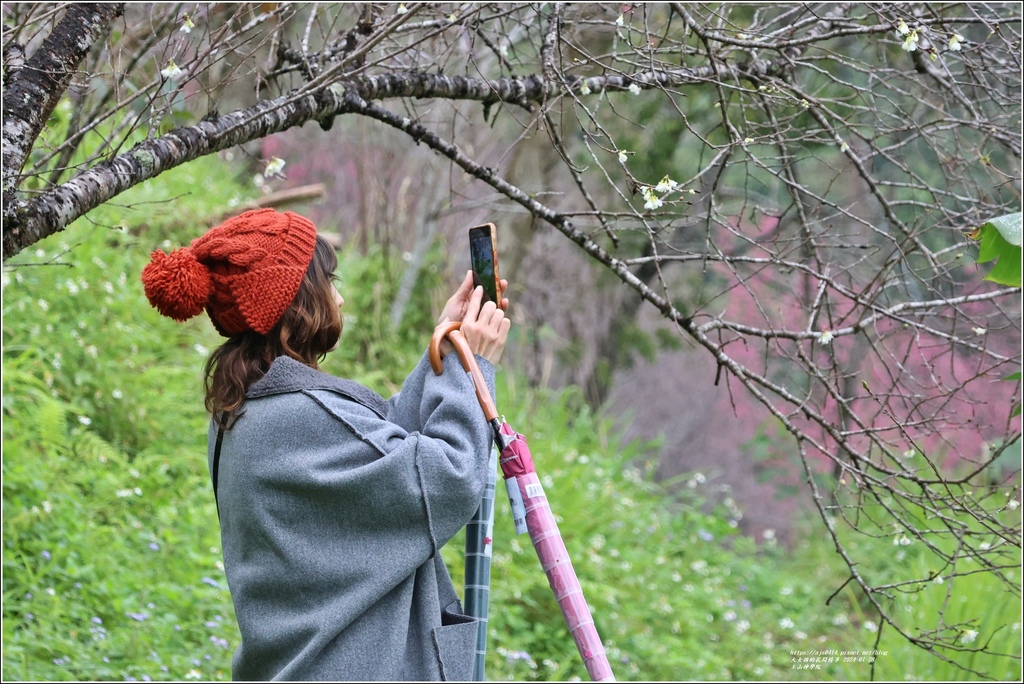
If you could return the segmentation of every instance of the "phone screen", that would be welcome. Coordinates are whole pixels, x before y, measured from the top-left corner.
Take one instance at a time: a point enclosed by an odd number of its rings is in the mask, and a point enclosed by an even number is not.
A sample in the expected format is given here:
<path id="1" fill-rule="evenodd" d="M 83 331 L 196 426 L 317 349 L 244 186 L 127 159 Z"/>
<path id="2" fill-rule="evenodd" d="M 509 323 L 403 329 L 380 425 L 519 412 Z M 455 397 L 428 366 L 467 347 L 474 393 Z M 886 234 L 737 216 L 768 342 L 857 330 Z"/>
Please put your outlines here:
<path id="1" fill-rule="evenodd" d="M 485 301 L 489 300 L 498 303 L 498 273 L 495 231 L 493 224 L 487 224 L 469 229 L 469 233 L 472 268 L 476 285 L 483 285 Z"/>

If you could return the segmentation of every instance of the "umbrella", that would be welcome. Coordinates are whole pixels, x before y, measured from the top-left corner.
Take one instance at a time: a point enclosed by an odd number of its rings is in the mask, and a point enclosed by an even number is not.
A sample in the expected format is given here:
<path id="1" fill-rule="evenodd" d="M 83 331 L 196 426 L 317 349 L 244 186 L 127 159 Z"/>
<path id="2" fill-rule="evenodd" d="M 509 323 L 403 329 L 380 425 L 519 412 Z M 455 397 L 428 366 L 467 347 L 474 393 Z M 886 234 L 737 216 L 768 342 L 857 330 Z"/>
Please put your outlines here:
<path id="1" fill-rule="evenodd" d="M 460 322 L 449 322 L 438 326 L 433 335 L 429 350 L 432 367 L 436 374 L 441 374 L 440 342 L 447 336 L 453 344 L 465 369 L 472 378 L 477 396 L 501 452 L 499 460 L 507 489 L 517 533 L 528 532 L 546 576 L 589 675 L 593 681 L 615 681 L 604 648 L 536 470 L 525 438 L 500 419 L 483 377 L 465 338 L 458 330 Z M 478 633 L 478 659 L 482 658 L 480 643 L 486 644 L 486 619 L 480 623 L 482 634 Z M 482 679 L 483 668 L 481 663 L 477 669 Z M 470 582 L 467 563 L 467 587 Z M 482 611 L 486 618 L 486 601 Z M 467 550 L 470 544 L 467 531 Z M 487 566 L 489 582 L 489 556 Z"/>
<path id="2" fill-rule="evenodd" d="M 488 477 L 480 506 L 466 527 L 465 554 L 465 592 L 464 609 L 466 614 L 479 619 L 474 669 L 474 681 L 483 681 L 486 650 L 487 624 L 492 550 L 494 507 L 498 450 L 492 446 L 488 469 Z"/>

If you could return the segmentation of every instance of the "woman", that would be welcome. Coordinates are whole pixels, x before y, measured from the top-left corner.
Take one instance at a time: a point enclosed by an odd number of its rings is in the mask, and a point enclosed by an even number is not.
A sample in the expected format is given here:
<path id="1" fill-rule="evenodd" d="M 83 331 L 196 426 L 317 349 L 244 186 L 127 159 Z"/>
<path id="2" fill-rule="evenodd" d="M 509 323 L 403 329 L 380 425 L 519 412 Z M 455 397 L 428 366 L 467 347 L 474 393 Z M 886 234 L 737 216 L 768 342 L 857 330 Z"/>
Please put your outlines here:
<path id="1" fill-rule="evenodd" d="M 455 353 L 445 355 L 443 375 L 435 376 L 425 355 L 396 396 L 386 402 L 366 387 L 319 372 L 316 362 L 339 344 L 343 300 L 331 282 L 337 256 L 306 218 L 265 208 L 234 217 L 170 256 L 157 249 L 142 275 L 148 299 L 163 314 L 182 321 L 205 310 L 227 342 L 213 353 L 206 366 L 206 405 L 211 414 L 209 460 L 218 502 L 225 569 L 242 637 L 232 665 L 234 679 L 346 680 L 397 679 L 430 680 L 471 678 L 476 622 L 463 614 L 439 549 L 474 516 L 484 489 L 491 436 L 469 380 Z M 493 394 L 494 367 L 504 348 L 511 322 L 491 302 L 481 305 L 482 294 L 469 273 L 442 313 L 441 320 L 458 320 Z"/>

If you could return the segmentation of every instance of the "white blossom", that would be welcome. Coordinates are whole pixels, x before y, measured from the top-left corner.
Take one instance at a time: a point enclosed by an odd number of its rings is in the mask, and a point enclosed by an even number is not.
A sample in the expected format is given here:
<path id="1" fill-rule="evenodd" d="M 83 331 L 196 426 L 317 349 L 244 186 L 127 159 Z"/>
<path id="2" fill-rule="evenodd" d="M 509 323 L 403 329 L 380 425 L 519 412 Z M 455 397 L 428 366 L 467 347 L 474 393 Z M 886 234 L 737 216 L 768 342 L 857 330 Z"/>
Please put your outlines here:
<path id="1" fill-rule="evenodd" d="M 978 633 L 976 630 L 968 629 L 962 635 L 960 641 L 964 644 L 972 643 L 977 639 Z"/>
<path id="2" fill-rule="evenodd" d="M 396 14 L 402 15 L 408 12 L 408 10 L 405 5 L 405 3 L 399 3 L 398 7 L 396 10 Z"/>
<path id="3" fill-rule="evenodd" d="M 796 625 L 791 618 L 785 617 L 779 621 L 780 628 L 785 629 L 791 629 Z"/>
<path id="4" fill-rule="evenodd" d="M 581 85 L 579 91 L 581 95 L 588 95 L 592 92 L 586 80 L 584 80 Z"/>
<path id="5" fill-rule="evenodd" d="M 624 26 L 624 16 L 621 12 L 620 14 L 617 18 L 615 23 L 619 26 Z"/>
<path id="6" fill-rule="evenodd" d="M 985 328 L 977 327 L 972 327 L 972 330 L 975 334 L 980 336 L 986 334 L 987 330 Z"/>
<path id="7" fill-rule="evenodd" d="M 818 342 L 822 345 L 829 345 L 834 338 L 834 334 L 830 331 L 823 331 L 818 334 Z"/>
<path id="8" fill-rule="evenodd" d="M 910 30 L 908 26 L 905 21 L 901 19 L 897 27 L 897 32 L 899 36 L 905 36 L 909 34 Z"/>
<path id="9" fill-rule="evenodd" d="M 1011 499 L 1007 504 L 1007 508 L 1011 509 L 1009 510 L 1014 510 L 1018 508 L 1020 504 L 1019 503 L 1016 499 Z"/>
<path id="10" fill-rule="evenodd" d="M 194 22 L 191 19 L 188 14 L 184 14 L 184 21 L 182 25 L 179 29 L 179 31 L 188 34 L 195 26 Z"/>
<path id="11" fill-rule="evenodd" d="M 79 423 L 86 426 L 90 425 L 92 421 L 89 417 L 85 416 L 79 416 L 78 419 Z"/>
<path id="12" fill-rule="evenodd" d="M 645 200 L 644 208 L 652 210 L 657 209 L 663 206 L 663 202 L 654 192 L 652 188 L 648 187 L 642 187 L 641 192 Z"/>
<path id="13" fill-rule="evenodd" d="M 629 92 L 630 92 L 634 95 L 640 95 L 641 91 L 640 87 L 636 83 L 632 83 L 628 88 Z"/>
<path id="14" fill-rule="evenodd" d="M 840 147 L 840 149 L 841 153 L 845 153 L 849 150 L 849 146 L 847 142 L 843 141 L 842 140 Z"/>
<path id="15" fill-rule="evenodd" d="M 676 190 L 679 186 L 679 184 L 665 175 L 661 181 L 654 187 L 656 191 L 663 194 Z"/>
<path id="16" fill-rule="evenodd" d="M 918 33 L 915 29 L 906 37 L 903 43 L 902 47 L 905 51 L 912 52 L 917 50 L 918 38 Z"/>
<path id="17" fill-rule="evenodd" d="M 948 46 L 949 50 L 954 51 L 961 51 L 961 44 L 964 40 L 963 36 L 959 34 L 954 33 L 952 37 L 950 38 Z"/>
<path id="18" fill-rule="evenodd" d="M 264 177 L 272 177 L 280 174 L 284 167 L 286 162 L 283 160 L 275 156 L 268 161 L 264 172 Z"/>
<path id="19" fill-rule="evenodd" d="M 177 66 L 173 60 L 169 60 L 165 68 L 160 72 L 162 76 L 169 79 L 173 79 L 181 75 L 184 72 Z"/>
<path id="20" fill-rule="evenodd" d="M 627 163 L 628 156 L 627 158 L 627 153 L 624 151 L 620 150 L 618 153 L 618 161 L 623 164 Z"/>
<path id="21" fill-rule="evenodd" d="M 873 633 L 878 631 L 878 625 L 872 621 L 866 621 L 864 624 L 864 629 Z"/>
<path id="22" fill-rule="evenodd" d="M 934 579 L 934 583 L 942 585 L 945 581 L 943 577 L 941 575 L 937 575 Z"/>

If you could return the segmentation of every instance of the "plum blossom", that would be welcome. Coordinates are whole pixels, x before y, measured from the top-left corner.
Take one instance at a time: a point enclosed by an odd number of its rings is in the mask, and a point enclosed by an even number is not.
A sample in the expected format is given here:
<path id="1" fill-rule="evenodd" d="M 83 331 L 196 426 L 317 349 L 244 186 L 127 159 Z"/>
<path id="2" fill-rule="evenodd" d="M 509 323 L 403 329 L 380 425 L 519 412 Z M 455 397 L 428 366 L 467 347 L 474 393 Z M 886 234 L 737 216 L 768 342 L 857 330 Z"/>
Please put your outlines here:
<path id="1" fill-rule="evenodd" d="M 679 184 L 673 180 L 666 174 L 655 187 L 656 191 L 663 194 L 676 190 L 679 186 Z"/>
<path id="2" fill-rule="evenodd" d="M 264 172 L 264 177 L 270 177 L 279 175 L 282 171 L 286 163 L 285 161 L 275 156 L 268 161 Z"/>
<path id="3" fill-rule="evenodd" d="M 644 208 L 652 210 L 657 209 L 664 205 L 664 202 L 655 194 L 653 189 L 649 187 L 642 187 L 641 192 L 645 200 Z"/>
<path id="4" fill-rule="evenodd" d="M 829 345 L 834 338 L 834 334 L 830 331 L 823 331 L 818 334 L 818 342 L 822 345 Z"/>
<path id="5" fill-rule="evenodd" d="M 181 75 L 183 72 L 181 68 L 177 66 L 173 60 L 168 60 L 168 62 L 164 69 L 160 72 L 163 77 L 169 79 L 174 79 Z"/>
<path id="6" fill-rule="evenodd" d="M 634 95 L 640 95 L 641 91 L 640 87 L 636 83 L 632 83 L 628 88 L 629 92 L 630 92 Z"/>
<path id="7" fill-rule="evenodd" d="M 182 25 L 179 29 L 179 31 L 188 34 L 195 26 L 194 22 L 191 19 L 188 14 L 184 14 L 184 21 Z"/>
<path id="8" fill-rule="evenodd" d="M 961 51 L 961 43 L 965 40 L 960 34 L 954 33 L 949 40 L 948 49 L 952 51 Z"/>

